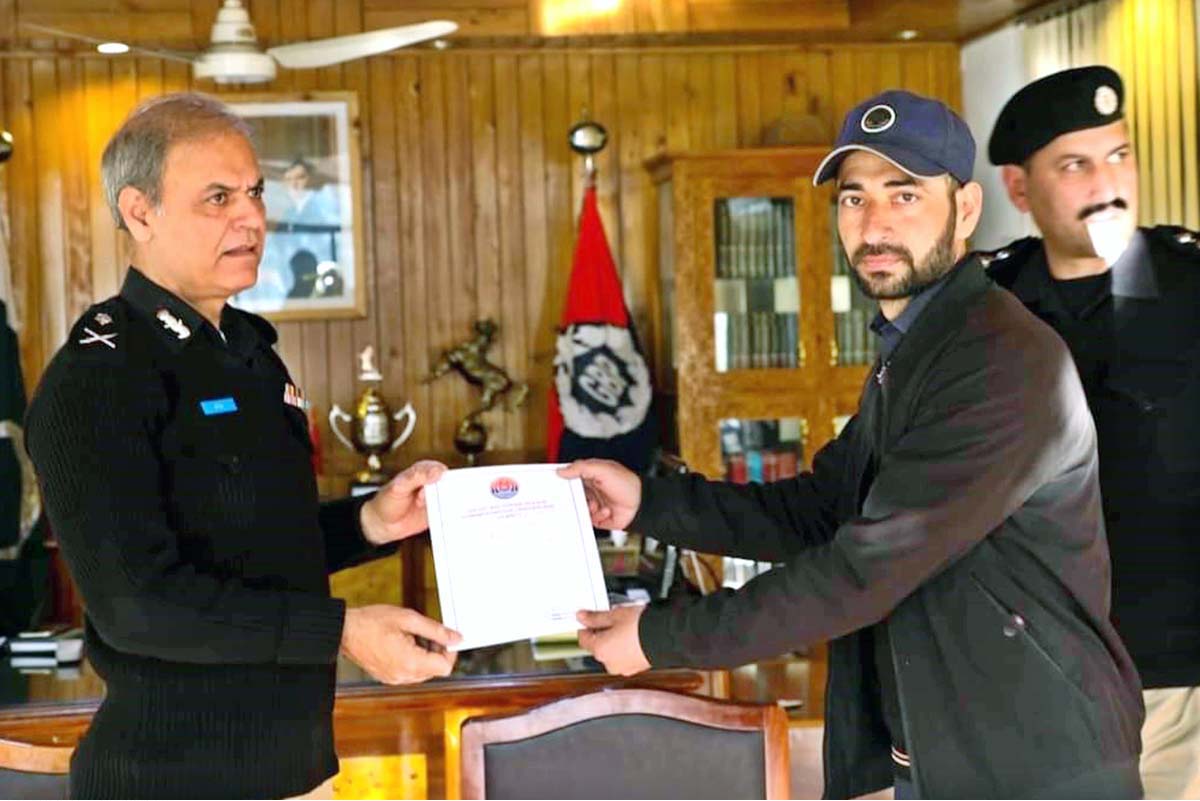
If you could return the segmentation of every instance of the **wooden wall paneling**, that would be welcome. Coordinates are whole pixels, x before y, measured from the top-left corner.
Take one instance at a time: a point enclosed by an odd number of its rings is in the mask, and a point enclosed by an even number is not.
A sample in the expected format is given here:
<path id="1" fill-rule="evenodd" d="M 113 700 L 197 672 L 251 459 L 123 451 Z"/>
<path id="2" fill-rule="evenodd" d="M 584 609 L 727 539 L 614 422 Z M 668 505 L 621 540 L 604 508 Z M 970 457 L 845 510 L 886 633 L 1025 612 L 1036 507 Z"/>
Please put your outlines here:
<path id="1" fill-rule="evenodd" d="M 737 147 L 757 147 L 762 141 L 762 121 L 761 94 L 762 90 L 761 53 L 751 51 L 734 54 L 735 68 L 735 80 L 737 92 Z"/>
<path id="2" fill-rule="evenodd" d="M 79 156 L 86 151 L 86 111 L 84 107 L 84 88 L 81 75 L 83 64 L 79 59 L 59 58 L 56 65 L 58 77 L 58 100 L 62 125 L 57 142 L 60 149 L 59 159 L 63 170 L 63 197 L 60 212 L 63 218 L 65 283 L 65 322 L 68 327 L 91 305 L 93 296 L 91 277 L 91 237 L 88 204 L 87 167 Z"/>
<path id="3" fill-rule="evenodd" d="M 639 94 L 638 55 L 634 53 L 622 53 L 614 59 L 614 95 L 610 129 L 616 131 L 616 139 L 608 146 L 613 152 L 613 165 L 609 168 L 618 174 L 618 214 L 610 220 L 615 227 L 614 239 L 619 242 L 620 270 L 624 293 L 631 317 L 644 351 L 648 351 L 651 332 L 647 315 L 646 264 L 644 248 L 645 226 L 642 202 L 646 175 L 642 162 L 653 141 L 646 141 L 648 132 L 640 123 L 642 99 Z M 648 363 L 652 363 L 651 353 L 645 352 Z"/>
<path id="4" fill-rule="evenodd" d="M 431 388 L 420 382 L 431 366 L 432 345 L 429 321 L 428 299 L 430 292 L 423 223 L 424 193 L 424 161 L 421 148 L 422 140 L 420 66 L 421 56 L 406 54 L 396 59 L 373 59 L 371 65 L 372 106 L 387 98 L 387 84 L 394 81 L 394 96 L 390 100 L 396 110 L 395 150 L 397 165 L 398 239 L 392 244 L 380 242 L 379 247 L 387 250 L 377 254 L 377 263 L 381 269 L 392 268 L 400 274 L 403 291 L 400 299 L 402 313 L 396 327 L 402 338 L 405 400 L 413 402 L 417 415 L 417 423 L 409 449 L 418 453 L 429 453 L 433 443 L 433 409 L 430 404 Z M 387 140 L 377 139 L 376 158 L 387 145 Z"/>
<path id="5" fill-rule="evenodd" d="M 591 101 L 590 106 L 593 118 L 605 126 L 609 134 L 608 145 L 596 156 L 597 178 L 596 186 L 598 206 L 606 235 L 620 276 L 622 272 L 625 250 L 622 239 L 623 233 L 620 223 L 621 208 L 619 201 L 623 176 L 620 167 L 621 139 L 627 133 L 615 124 L 617 115 L 615 57 L 610 53 L 593 53 L 590 60 Z M 572 152 L 575 175 L 582 175 L 581 158 Z M 578 227 L 575 223 L 572 232 L 572 247 Z M 574 216 L 578 217 L 578 206 Z"/>
<path id="6" fill-rule="evenodd" d="M 475 233 L 475 211 L 472 200 L 472 184 L 475 179 L 470 126 L 470 106 L 467 64 L 469 56 L 464 53 L 442 55 L 446 63 L 445 100 L 446 115 L 447 215 L 444 228 L 448 229 L 447 272 L 450 278 L 450 293 L 446 301 L 451 312 L 449 329 L 444 334 L 444 343 L 459 342 L 473 334 L 473 323 L 478 317 L 478 287 L 474 252 L 469 241 Z M 440 380 L 451 388 L 453 417 L 442 441 L 449 450 L 459 420 L 472 409 L 478 408 L 480 394 L 477 388 L 465 386 L 461 377 L 453 373 Z M 497 412 L 492 412 L 483 420 L 489 431 L 489 447 L 495 447 Z"/>
<path id="7" fill-rule="evenodd" d="M 636 290 L 632 292 L 635 317 L 640 315 L 640 333 L 652 375 L 656 378 L 666 375 L 668 355 L 663 348 L 662 305 L 659 290 L 659 276 L 652 266 L 657 258 L 657 247 L 661 234 L 656 222 L 658 213 L 657 200 L 644 165 L 647 157 L 665 150 L 667 146 L 667 118 L 665 104 L 665 58 L 660 54 L 634 54 L 629 55 L 637 82 L 621 90 L 630 111 L 631 124 L 637 128 L 640 145 L 628 169 L 636 174 L 640 197 L 638 202 L 626 207 L 626 215 L 633 208 L 638 208 L 636 222 L 639 232 L 627 238 L 627 252 L 636 252 L 637 258 L 630 263 L 637 266 L 638 274 L 626 274 L 625 285 Z"/>
<path id="8" fill-rule="evenodd" d="M 717 53 L 712 56 L 711 61 L 713 83 L 712 106 L 714 115 L 713 132 L 713 147 L 719 149 L 729 149 L 738 147 L 738 126 L 739 120 L 737 75 L 735 57 L 732 53 Z"/>
<path id="9" fill-rule="evenodd" d="M 690 117 L 690 103 L 688 95 L 687 66 L 687 54 L 671 52 L 664 55 L 664 86 L 663 90 L 666 113 L 666 147 L 668 151 L 675 152 L 694 148 L 689 127 Z"/>
<path id="10" fill-rule="evenodd" d="M 523 443 L 532 450 L 540 444 L 535 440 L 544 430 L 546 391 L 548 384 L 540 384 L 533 368 L 535 353 L 547 344 L 541 328 L 557 324 L 557 316 L 546 317 L 544 298 L 548 281 L 545 265 L 549 262 L 549 247 L 546 232 L 549 216 L 545 180 L 546 158 L 543 132 L 545 110 L 543 57 L 539 55 L 525 53 L 517 56 L 519 92 L 522 200 L 523 246 L 525 265 L 543 265 L 543 269 L 526 269 L 524 277 L 525 291 L 526 347 L 524 365 L 524 378 L 530 385 L 529 408 L 523 419 L 524 429 Z"/>
<path id="11" fill-rule="evenodd" d="M 588 52 L 573 52 L 566 55 L 566 95 L 563 115 L 558 119 L 566 124 L 559 132 L 557 124 L 546 132 L 552 139 L 558 132 L 565 141 L 570 127 L 587 115 L 594 120 L 598 119 L 604 125 L 604 120 L 598 118 L 592 105 L 591 60 Z M 568 147 L 562 151 L 566 156 L 562 164 L 565 178 L 569 187 L 567 205 L 573 220 L 577 220 L 582 201 L 585 183 L 583 159 Z M 570 236 L 572 247 L 575 239 L 575 227 L 573 224 Z M 564 267 L 558 267 L 569 275 L 570 265 L 569 260 Z M 562 307 L 554 310 L 554 318 L 556 322 Z M 566 280 L 563 285 L 565 299 Z"/>
<path id="12" fill-rule="evenodd" d="M 419 61 L 421 94 L 419 143 L 421 156 L 425 168 L 422 219 L 426 266 L 430 278 L 425 313 L 431 338 L 429 351 L 422 355 L 426 371 L 434 363 L 440 350 L 461 339 L 467 332 L 457 330 L 454 317 L 453 280 L 448 256 L 450 231 L 458 235 L 462 221 L 451 218 L 447 195 L 447 183 L 458 178 L 449 174 L 447 167 L 446 141 L 449 135 L 446 122 L 445 81 L 446 59 L 424 55 Z M 466 396 L 454 384 L 458 379 L 453 376 L 445 376 L 432 383 L 426 406 L 429 410 L 435 446 L 447 447 L 452 443 L 454 430 L 459 415 L 457 398 Z"/>
<path id="13" fill-rule="evenodd" d="M 947 104 L 960 113 L 962 109 L 961 86 L 961 68 L 956 45 L 936 44 L 926 49 L 926 57 L 934 79 L 931 89 L 927 94 L 946 99 Z"/>
<path id="14" fill-rule="evenodd" d="M 807 53 L 809 82 L 805 90 L 805 110 L 821 122 L 824 143 L 832 145 L 840 128 L 841 119 L 835 119 L 829 96 L 829 88 L 831 77 L 830 53 L 826 50 L 814 49 Z"/>
<path id="15" fill-rule="evenodd" d="M 47 354 L 52 354 L 65 339 L 67 328 L 65 301 L 66 274 L 65 267 L 65 229 L 62 215 L 63 201 L 63 176 L 61 160 L 61 140 L 40 132 L 63 131 L 60 109 L 55 60 L 42 57 L 33 60 L 31 74 L 33 95 L 39 100 L 33 104 L 33 125 L 37 134 L 29 140 L 35 155 L 36 171 L 36 193 L 27 200 L 36 203 L 39 210 L 38 241 L 47 268 L 43 273 L 38 313 L 29 317 L 30 325 L 40 325 L 41 335 Z"/>
<path id="16" fill-rule="evenodd" d="M 402 7 L 374 8 L 369 1 L 364 7 L 364 23 L 367 29 L 397 26 L 437 19 L 452 20 L 460 26 L 456 36 L 501 37 L 524 37 L 534 32 L 531 23 L 529 10 L 524 7 L 482 7 L 477 2 L 470 7 L 462 7 L 444 0 L 428 0 L 426 5 L 420 7 L 405 2 Z M 401 3 L 390 3 L 395 7 Z"/>
<path id="17" fill-rule="evenodd" d="M 95 299 L 100 300 L 116 294 L 119 288 L 114 259 L 117 232 L 114 221 L 103 193 L 100 175 L 100 160 L 105 144 L 118 123 L 117 116 L 121 113 L 113 103 L 113 79 L 110 60 L 90 57 L 83 62 L 83 93 L 85 105 L 85 147 L 78 156 L 84 161 L 87 181 L 86 196 L 90 223 L 91 283 Z"/>
<path id="18" fill-rule="evenodd" d="M 687 72 L 683 95 L 688 99 L 687 112 L 687 125 L 689 132 L 691 149 L 703 151 L 715 149 L 715 118 L 719 111 L 715 106 L 715 93 L 712 56 L 708 51 L 686 55 Z"/>
<path id="19" fill-rule="evenodd" d="M 796 50 L 786 54 L 783 59 L 782 92 L 782 116 L 789 121 L 794 121 L 804 117 L 809 113 L 808 105 L 808 90 L 812 79 L 809 73 L 809 65 L 808 53 L 802 50 Z"/>
<path id="20" fill-rule="evenodd" d="M 762 144 L 768 127 L 780 119 L 784 113 L 783 98 L 786 88 L 783 76 L 785 71 L 783 52 L 776 50 L 769 50 L 761 53 L 758 60 L 760 76 L 759 107 L 761 116 L 759 122 L 759 141 L 755 144 Z"/>
<path id="21" fill-rule="evenodd" d="M 564 304 L 575 234 L 575 222 L 579 208 L 571 190 L 581 168 L 578 157 L 569 148 L 567 134 L 580 109 L 569 105 L 572 90 L 582 91 L 570 76 L 572 58 L 558 54 L 548 54 L 543 57 L 543 125 L 542 132 L 547 216 L 543 233 L 547 242 L 544 293 L 530 311 L 537 324 L 533 338 L 533 350 L 526 369 L 533 397 L 546 400 L 551 377 L 557 326 Z M 545 411 L 536 420 L 535 431 L 527 445 L 536 448 L 545 444 Z"/>
<path id="22" fill-rule="evenodd" d="M 900 53 L 901 65 L 901 80 L 904 86 L 914 92 L 926 94 L 932 91 L 930 61 L 927 54 L 922 48 L 906 48 Z"/>
<path id="23" fill-rule="evenodd" d="M 902 84 L 902 69 L 900 53 L 894 49 L 881 54 L 879 60 L 879 84 L 882 89 L 889 89 L 900 88 Z"/>
<path id="24" fill-rule="evenodd" d="M 361 140 L 372 144 L 369 161 L 364 155 L 364 184 L 367 174 L 371 176 L 371 203 L 364 202 L 364 217 L 370 207 L 368 261 L 376 274 L 375 291 L 371 294 L 366 325 L 348 321 L 335 327 L 330 339 L 330 362 L 331 378 L 330 403 L 338 403 L 343 409 L 355 401 L 361 388 L 356 357 L 358 350 L 371 344 L 376 350 L 377 364 L 384 376 L 384 395 L 394 406 L 413 401 L 419 428 L 428 424 L 426 408 L 421 407 L 410 397 L 404 336 L 405 266 L 412 257 L 401 248 L 400 209 L 403 202 L 399 182 L 409 166 L 400 162 L 404 156 L 398 145 L 403 111 L 398 96 L 406 88 L 395 78 L 392 60 L 384 58 L 373 58 L 368 61 L 370 75 L 367 91 L 360 95 Z M 363 116 L 363 108 L 370 108 L 369 120 Z M 359 336 L 378 341 L 362 343 Z M 416 442 L 405 445 L 406 452 Z M 374 328 L 370 324 L 371 319 L 378 322 Z"/>
<path id="25" fill-rule="evenodd" d="M 496 230 L 497 248 L 494 256 L 499 282 L 496 292 L 502 319 L 507 323 L 498 353 L 502 355 L 502 362 L 516 380 L 528 381 L 529 334 L 526 287 L 526 277 L 529 272 L 525 252 L 522 164 L 521 113 L 518 62 L 514 54 L 498 54 L 492 67 L 494 113 Z M 527 420 L 531 417 L 541 418 L 546 411 L 537 398 L 529 395 L 523 406 L 506 415 L 505 449 L 521 449 L 525 446 Z"/>
<path id="26" fill-rule="evenodd" d="M 503 286 L 510 276 L 502 270 L 499 228 L 501 216 L 498 207 L 498 164 L 496 122 L 497 111 L 494 76 L 494 55 L 474 55 L 466 56 L 469 114 L 468 128 L 472 171 L 473 247 L 469 263 L 474 265 L 475 317 L 492 319 L 500 324 L 499 340 L 492 347 L 490 359 L 505 368 L 515 380 L 522 380 L 513 364 L 504 358 L 509 340 L 515 336 L 522 320 L 510 314 L 503 304 Z M 515 447 L 519 441 L 514 423 L 506 403 L 490 417 L 492 448 L 507 450 Z"/>

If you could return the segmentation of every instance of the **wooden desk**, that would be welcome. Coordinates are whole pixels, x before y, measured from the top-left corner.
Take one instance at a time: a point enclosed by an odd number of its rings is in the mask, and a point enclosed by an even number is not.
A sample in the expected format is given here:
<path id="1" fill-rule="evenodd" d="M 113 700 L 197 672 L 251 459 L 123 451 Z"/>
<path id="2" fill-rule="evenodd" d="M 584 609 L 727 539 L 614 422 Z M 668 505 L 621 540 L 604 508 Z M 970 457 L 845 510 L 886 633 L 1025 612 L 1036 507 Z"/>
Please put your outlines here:
<path id="1" fill-rule="evenodd" d="M 414 686 L 390 687 L 368 680 L 354 664 L 340 663 L 334 718 L 336 748 L 343 765 L 334 787 L 339 797 L 457 798 L 459 786 L 459 731 L 463 720 L 474 715 L 505 713 L 606 687 L 653 687 L 706 694 L 712 690 L 707 673 L 687 670 L 653 671 L 630 680 L 608 676 L 582 660 L 534 662 L 528 643 L 517 643 L 465 654 L 451 677 Z M 38 744 L 75 744 L 86 729 L 103 695 L 103 684 L 85 663 L 77 675 L 21 675 L 2 660 L 0 664 L 0 737 Z"/>

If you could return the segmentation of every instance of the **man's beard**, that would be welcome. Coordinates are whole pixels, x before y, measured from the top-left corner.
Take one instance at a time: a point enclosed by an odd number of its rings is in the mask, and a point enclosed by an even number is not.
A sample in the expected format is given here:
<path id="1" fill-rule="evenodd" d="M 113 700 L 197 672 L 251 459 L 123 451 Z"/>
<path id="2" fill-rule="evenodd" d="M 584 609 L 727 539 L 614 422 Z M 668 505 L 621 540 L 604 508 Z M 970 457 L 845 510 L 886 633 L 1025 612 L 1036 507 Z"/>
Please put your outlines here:
<path id="1" fill-rule="evenodd" d="M 919 265 L 914 264 L 914 259 L 910 251 L 903 246 L 886 244 L 874 245 L 862 244 L 850 258 L 857 284 L 864 295 L 875 300 L 895 300 L 912 297 L 933 285 L 948 273 L 956 263 L 953 250 L 956 227 L 956 210 L 952 204 L 950 216 L 939 239 Z M 865 257 L 892 254 L 906 263 L 908 270 L 896 277 L 890 277 L 881 282 L 873 283 L 860 272 L 859 265 Z"/>

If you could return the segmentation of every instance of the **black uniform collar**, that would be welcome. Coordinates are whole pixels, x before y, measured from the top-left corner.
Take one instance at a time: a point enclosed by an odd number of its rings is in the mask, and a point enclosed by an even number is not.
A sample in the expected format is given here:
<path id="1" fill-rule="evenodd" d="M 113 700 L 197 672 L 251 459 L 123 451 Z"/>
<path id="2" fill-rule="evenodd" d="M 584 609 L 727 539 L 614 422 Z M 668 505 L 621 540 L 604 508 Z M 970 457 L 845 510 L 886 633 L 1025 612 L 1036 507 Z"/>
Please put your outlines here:
<path id="1" fill-rule="evenodd" d="M 1144 232 L 1139 227 L 1134 233 L 1125 251 L 1111 268 L 1111 295 L 1120 298 L 1157 299 L 1159 295 L 1158 283 Z M 1054 287 L 1055 280 L 1049 271 L 1044 246 L 1038 248 L 1027 266 L 1018 273 L 1010 289 L 1027 305 L 1065 311 Z"/>
<path id="2" fill-rule="evenodd" d="M 149 319 L 152 327 L 173 352 L 178 352 L 194 341 L 202 339 L 214 344 L 247 353 L 257 345 L 260 337 L 259 333 L 233 309 L 227 305 L 222 310 L 220 332 L 192 306 L 171 292 L 155 283 L 135 267 L 130 266 L 120 293 L 123 298 Z"/>

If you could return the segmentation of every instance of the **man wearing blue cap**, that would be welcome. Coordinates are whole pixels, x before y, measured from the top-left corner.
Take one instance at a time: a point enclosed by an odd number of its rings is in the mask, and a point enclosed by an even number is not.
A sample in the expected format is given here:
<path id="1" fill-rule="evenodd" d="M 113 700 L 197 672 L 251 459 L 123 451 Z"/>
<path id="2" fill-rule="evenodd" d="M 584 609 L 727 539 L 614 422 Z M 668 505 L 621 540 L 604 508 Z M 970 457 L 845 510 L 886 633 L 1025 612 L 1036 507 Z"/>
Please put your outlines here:
<path id="1" fill-rule="evenodd" d="M 1063 337 L 1076 362 L 1097 428 L 1104 511 L 1113 564 L 1112 618 L 1138 668 L 1145 689 L 1146 721 L 1143 731 L 1142 776 L 1148 798 L 1200 798 L 1200 538 L 1195 531 L 1200 515 L 1200 286 L 1200 236 L 1175 226 L 1138 228 L 1138 170 L 1123 110 L 1124 91 L 1119 74 L 1105 66 L 1091 66 L 1062 71 L 1035 81 L 1018 91 L 1002 109 L 989 143 L 989 159 L 1000 167 L 1011 200 L 1018 209 L 1031 214 L 1043 237 L 1022 239 L 988 256 L 990 273 Z"/>
<path id="2" fill-rule="evenodd" d="M 836 181 L 839 236 L 863 291 L 880 302 L 873 329 L 881 340 L 881 356 L 842 435 L 816 454 L 812 473 L 767 485 L 733 485 L 693 475 L 643 480 L 612 462 L 578 461 L 562 474 L 583 477 L 595 526 L 635 530 L 685 547 L 784 563 L 735 591 L 723 591 L 691 603 L 580 613 L 582 643 L 615 674 L 675 665 L 731 667 L 830 639 L 825 755 L 826 797 L 851 797 L 896 784 L 896 797 L 1137 797 L 1142 792 L 1136 766 L 1143 709 L 1135 670 L 1108 618 L 1108 556 L 1101 515 L 1094 427 L 1069 352 L 1055 333 L 990 281 L 965 244 L 980 218 L 981 188 L 970 180 L 975 146 L 967 126 L 944 104 L 905 92 L 890 90 L 852 109 L 814 182 Z"/>

